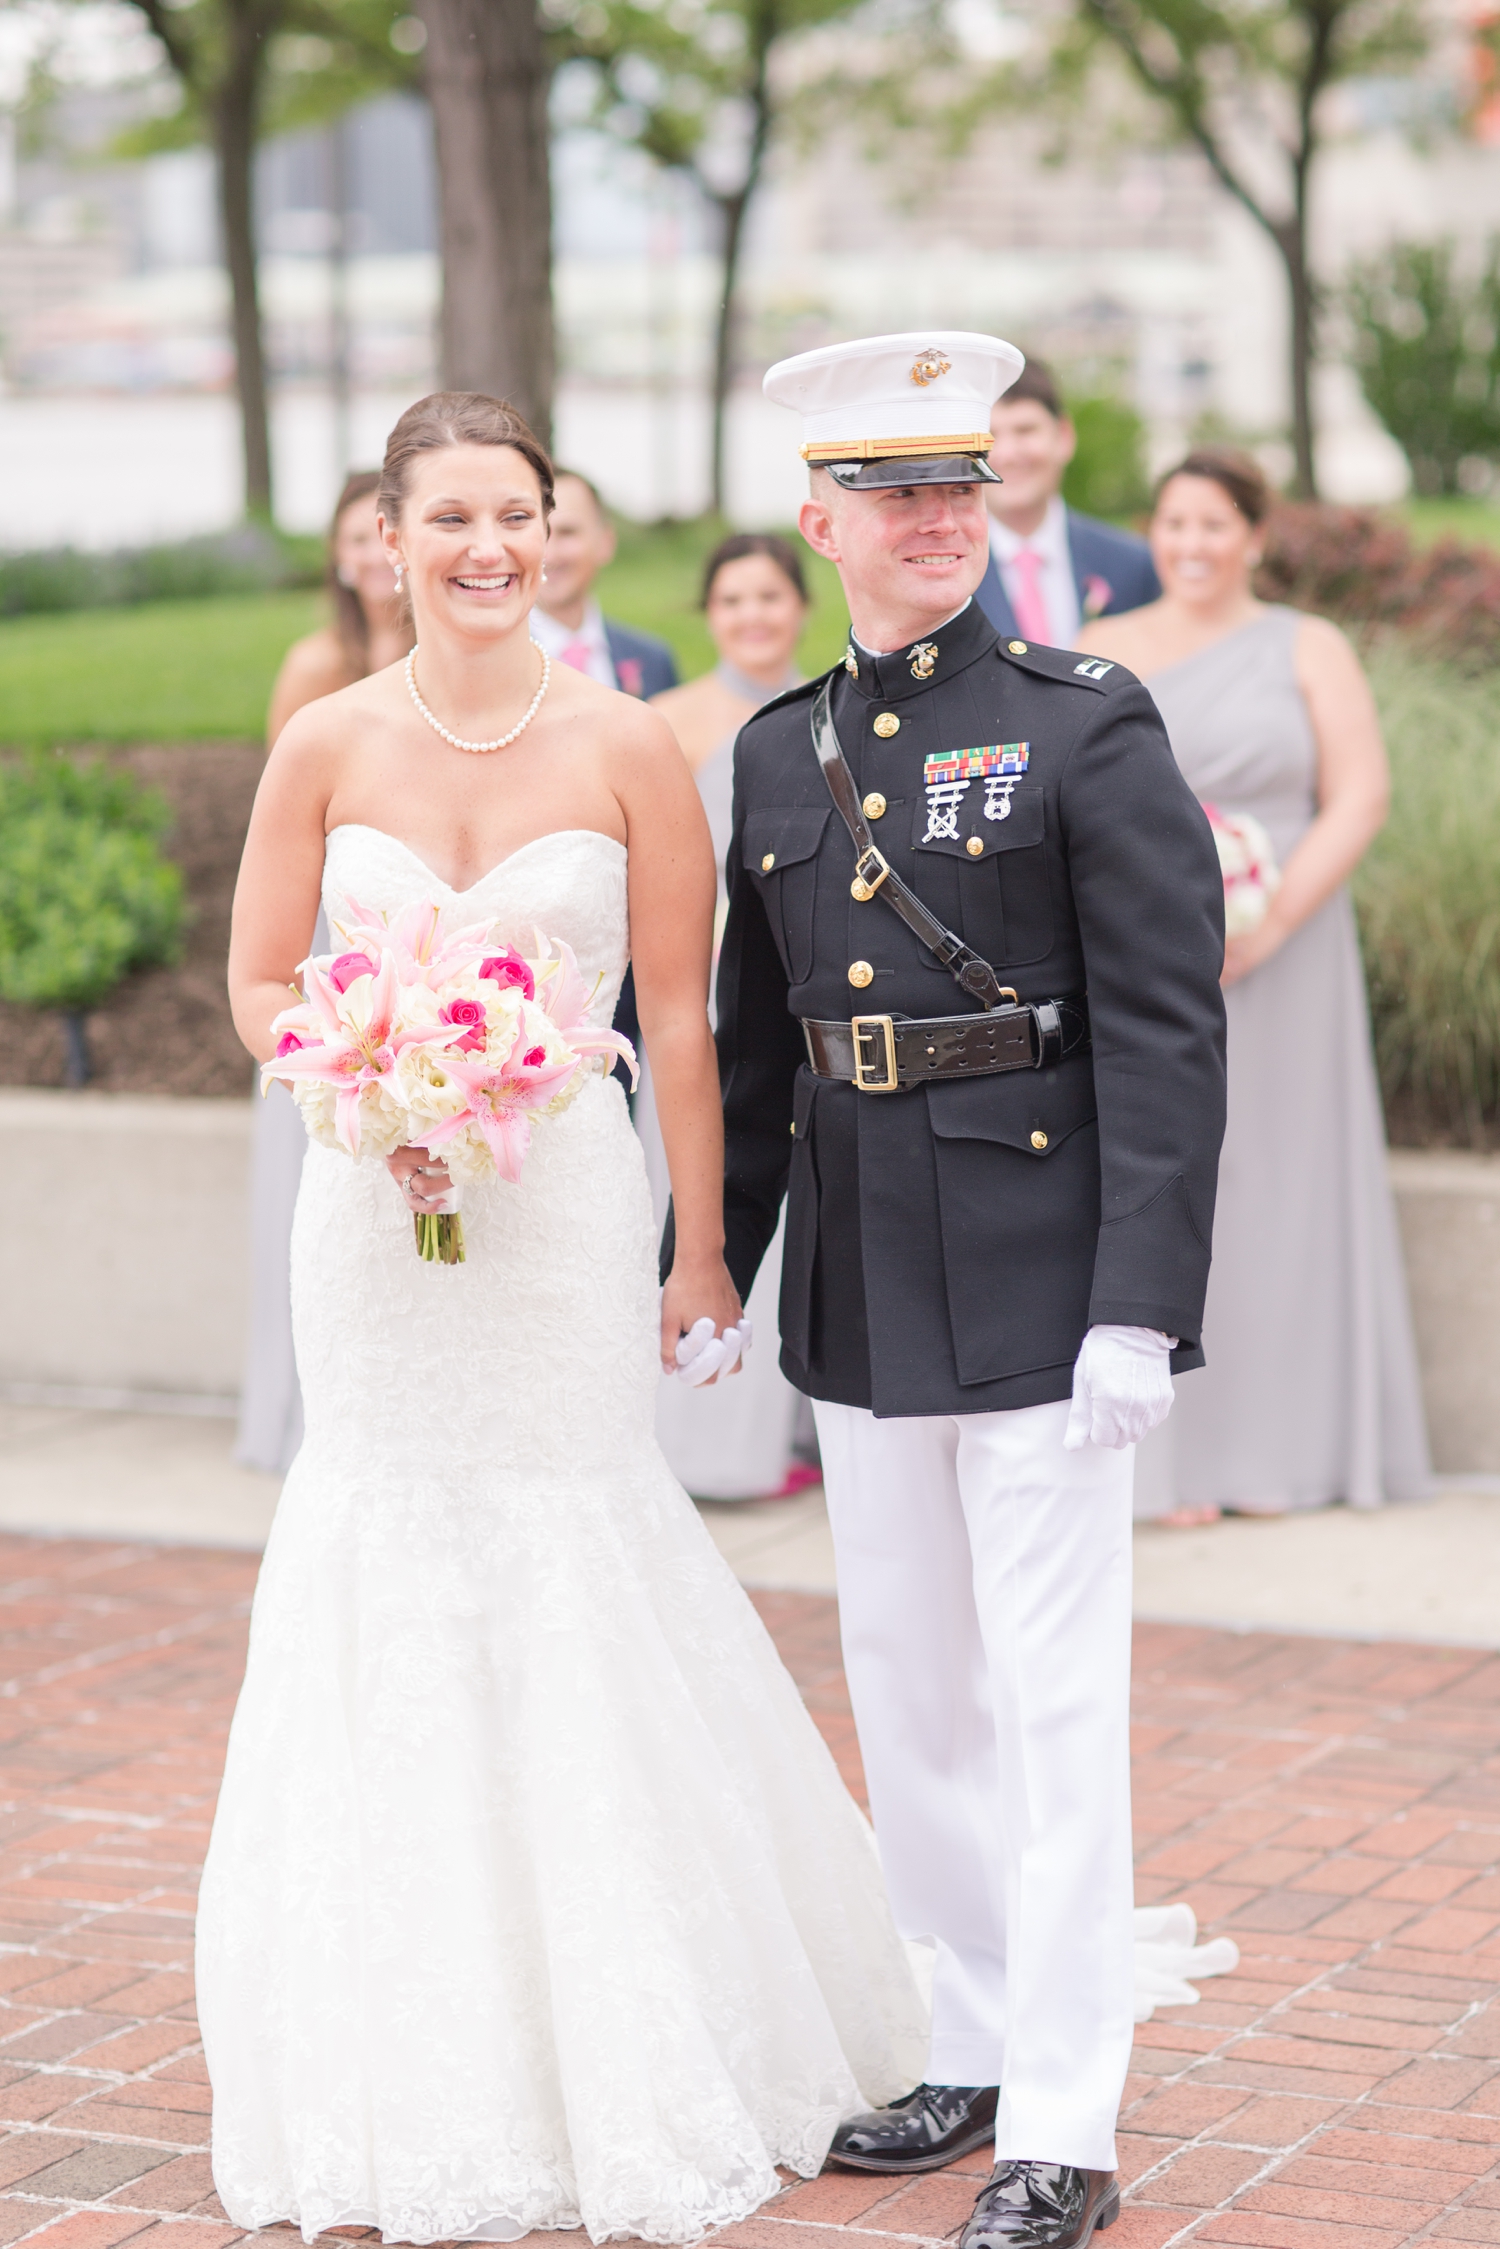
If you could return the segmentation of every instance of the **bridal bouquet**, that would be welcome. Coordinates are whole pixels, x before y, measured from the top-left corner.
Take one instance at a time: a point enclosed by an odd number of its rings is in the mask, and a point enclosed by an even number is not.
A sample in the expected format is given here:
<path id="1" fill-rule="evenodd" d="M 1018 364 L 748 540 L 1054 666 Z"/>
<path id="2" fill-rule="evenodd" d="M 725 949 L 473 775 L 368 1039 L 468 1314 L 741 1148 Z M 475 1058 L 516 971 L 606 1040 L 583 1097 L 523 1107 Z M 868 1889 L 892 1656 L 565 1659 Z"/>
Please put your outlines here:
<path id="1" fill-rule="evenodd" d="M 1281 879 L 1269 835 L 1259 820 L 1249 813 L 1226 813 L 1209 802 L 1202 806 L 1212 829 L 1218 852 L 1224 888 L 1226 937 L 1248 935 L 1259 926 Z"/>
<path id="2" fill-rule="evenodd" d="M 391 918 L 348 901 L 348 922 L 335 924 L 346 949 L 302 963 L 299 1002 L 275 1018 L 276 1056 L 262 1066 L 263 1087 L 288 1079 L 310 1139 L 359 1159 L 414 1145 L 438 1153 L 459 1184 L 495 1176 L 518 1183 L 536 1118 L 556 1115 L 573 1101 L 595 1056 L 623 1057 L 634 1073 L 635 1054 L 623 1036 L 587 1023 L 585 1011 L 593 995 L 567 945 L 536 932 L 531 956 L 497 940 L 491 923 L 447 931 L 440 908 L 423 901 Z M 417 1248 L 423 1258 L 451 1264 L 465 1259 L 461 1219 L 453 1209 L 415 1216 Z"/>

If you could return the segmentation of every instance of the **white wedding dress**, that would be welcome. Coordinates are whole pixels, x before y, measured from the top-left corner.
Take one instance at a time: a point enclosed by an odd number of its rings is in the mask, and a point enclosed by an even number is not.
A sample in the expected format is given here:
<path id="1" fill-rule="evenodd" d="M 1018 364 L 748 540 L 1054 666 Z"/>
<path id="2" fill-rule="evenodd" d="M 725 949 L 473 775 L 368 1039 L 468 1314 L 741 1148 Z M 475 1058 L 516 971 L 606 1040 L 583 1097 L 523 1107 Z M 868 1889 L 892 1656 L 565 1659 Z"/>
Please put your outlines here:
<path id="1" fill-rule="evenodd" d="M 417 1259 L 411 1218 L 383 1165 L 310 1148 L 293 1235 L 293 1309 L 307 1436 L 285 1485 L 255 1598 L 249 1657 L 201 1891 L 198 2002 L 214 2097 L 212 2170 L 236 2225 L 375 2226 L 389 2240 L 514 2239 L 536 2227 L 687 2243 L 777 2192 L 776 2165 L 816 2172 L 840 2114 L 902 2094 L 922 2075 L 927 2024 L 885 1900 L 872 1840 L 760 1622 L 665 1465 L 651 1434 L 658 1377 L 655 1245 L 644 1166 L 619 1083 L 598 1074 L 563 1115 L 537 1126 L 522 1182 L 464 1190 L 467 1264 L 450 1269 Z M 573 945 L 608 1025 L 628 951 L 624 847 L 590 830 L 542 837 L 457 895 L 389 835 L 346 825 L 328 837 L 324 900 L 392 909 L 428 897 L 528 948 L 535 928 Z"/>

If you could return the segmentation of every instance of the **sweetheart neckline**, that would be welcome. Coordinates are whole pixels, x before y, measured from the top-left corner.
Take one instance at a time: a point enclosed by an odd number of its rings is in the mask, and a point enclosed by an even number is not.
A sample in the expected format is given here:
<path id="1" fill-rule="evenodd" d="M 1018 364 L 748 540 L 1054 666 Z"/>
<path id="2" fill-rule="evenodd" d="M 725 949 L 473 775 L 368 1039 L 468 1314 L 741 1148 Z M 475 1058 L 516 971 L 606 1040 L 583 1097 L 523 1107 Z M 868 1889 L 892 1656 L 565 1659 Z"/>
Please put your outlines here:
<path id="1" fill-rule="evenodd" d="M 456 898 L 468 898 L 494 875 L 540 845 L 561 839 L 591 836 L 628 856 L 627 846 L 605 832 L 585 828 L 550 831 L 520 846 L 483 873 L 469 886 L 459 890 L 436 873 L 410 844 L 386 831 L 365 823 L 343 822 L 326 832 L 325 843 L 344 831 L 361 832 L 378 836 L 404 852 L 426 875 Z"/>

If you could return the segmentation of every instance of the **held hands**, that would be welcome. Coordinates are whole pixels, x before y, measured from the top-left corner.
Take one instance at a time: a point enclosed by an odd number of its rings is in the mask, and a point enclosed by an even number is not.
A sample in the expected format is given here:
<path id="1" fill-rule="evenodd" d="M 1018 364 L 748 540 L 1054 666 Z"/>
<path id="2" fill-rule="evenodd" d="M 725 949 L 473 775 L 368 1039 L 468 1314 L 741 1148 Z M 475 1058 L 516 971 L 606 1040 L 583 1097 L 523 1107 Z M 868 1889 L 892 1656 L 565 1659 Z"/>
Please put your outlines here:
<path id="1" fill-rule="evenodd" d="M 734 1372 L 752 1341 L 752 1323 L 743 1313 L 738 1324 L 726 1327 L 720 1336 L 715 1336 L 712 1321 L 706 1316 L 700 1317 L 689 1332 L 678 1341 L 675 1352 L 676 1371 L 689 1386 L 695 1387 L 713 1381 L 719 1375 Z"/>
<path id="2" fill-rule="evenodd" d="M 749 1324 L 721 1255 L 687 1266 L 679 1256 L 665 1285 L 662 1298 L 661 1361 L 664 1373 L 677 1373 L 692 1387 L 709 1384 L 734 1371 L 751 1340 Z"/>
<path id="3" fill-rule="evenodd" d="M 1089 1444 L 1118 1450 L 1138 1442 L 1165 1419 L 1173 1402 L 1169 1357 L 1178 1340 L 1158 1331 L 1123 1325 L 1099 1325 L 1088 1329 L 1075 1365 L 1071 1403 L 1064 1439 L 1064 1450 L 1078 1450 Z"/>

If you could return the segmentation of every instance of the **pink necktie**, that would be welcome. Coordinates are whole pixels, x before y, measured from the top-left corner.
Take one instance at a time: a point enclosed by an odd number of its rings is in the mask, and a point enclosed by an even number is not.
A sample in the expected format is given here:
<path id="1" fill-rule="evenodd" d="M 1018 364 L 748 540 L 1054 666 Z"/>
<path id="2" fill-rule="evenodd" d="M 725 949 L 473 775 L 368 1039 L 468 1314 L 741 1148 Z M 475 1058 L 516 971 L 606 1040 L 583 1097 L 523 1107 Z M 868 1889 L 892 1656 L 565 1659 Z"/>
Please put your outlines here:
<path id="1" fill-rule="evenodd" d="M 581 639 L 575 639 L 564 647 L 561 653 L 562 662 L 580 672 L 586 673 L 589 669 L 590 651 L 588 644 Z M 1045 637 L 1039 633 L 1038 638 Z"/>
<path id="2" fill-rule="evenodd" d="M 1013 557 L 1013 567 L 1019 582 L 1013 605 L 1017 627 L 1023 636 L 1044 646 L 1052 645 L 1051 623 L 1041 581 L 1045 560 L 1033 550 L 1024 547 Z"/>

